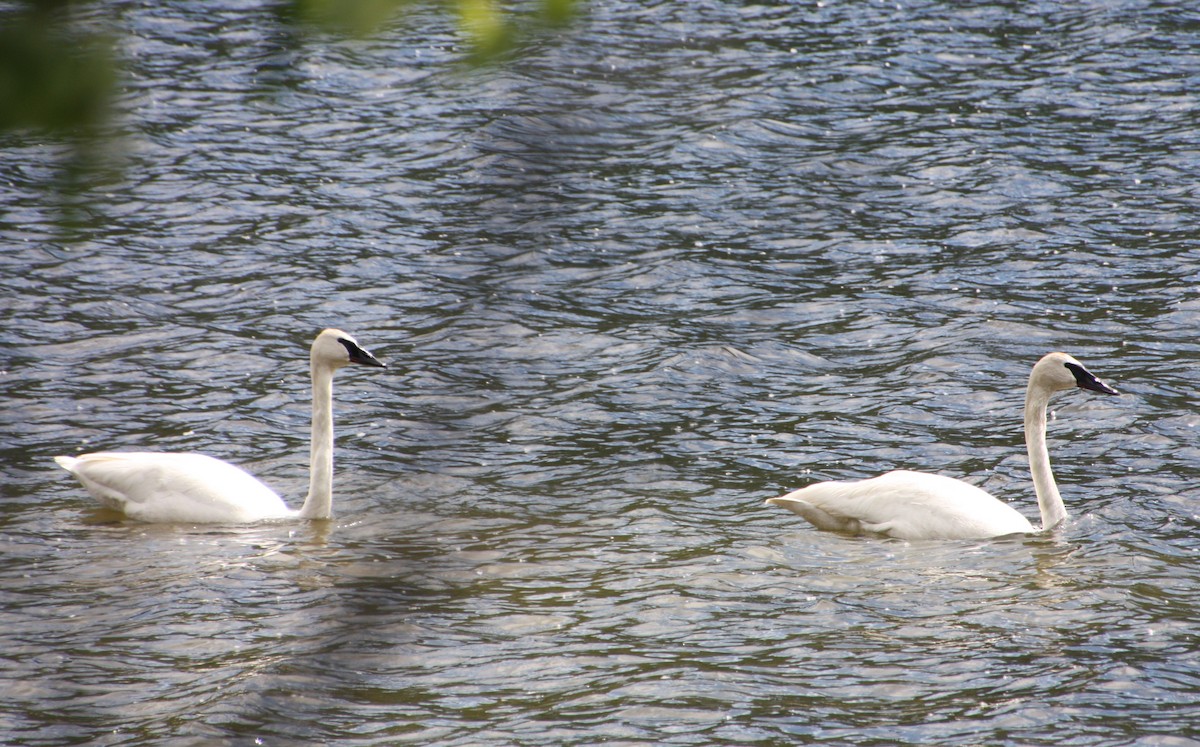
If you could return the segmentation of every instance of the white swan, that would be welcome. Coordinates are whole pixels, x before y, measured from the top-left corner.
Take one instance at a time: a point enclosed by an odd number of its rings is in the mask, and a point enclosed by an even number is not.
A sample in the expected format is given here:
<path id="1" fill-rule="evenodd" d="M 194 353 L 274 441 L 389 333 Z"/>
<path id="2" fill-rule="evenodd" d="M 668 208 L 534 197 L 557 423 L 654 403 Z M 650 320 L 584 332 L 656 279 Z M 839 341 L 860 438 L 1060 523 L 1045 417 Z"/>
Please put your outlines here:
<path id="1" fill-rule="evenodd" d="M 1039 531 L 1020 513 L 979 488 L 959 480 L 938 475 L 900 470 L 862 481 L 817 483 L 765 502 L 794 511 L 820 529 L 857 533 L 876 533 L 904 539 L 973 539 Z M 1024 426 L 1028 455 L 1044 529 L 1053 528 L 1068 515 L 1052 474 L 1046 443 L 1046 409 L 1052 393 L 1077 387 L 1111 395 L 1118 394 L 1071 356 L 1058 352 L 1045 355 L 1034 367 L 1028 383 L 1024 414 Z"/>
<path id="2" fill-rule="evenodd" d="M 194 453 L 100 452 L 73 457 L 57 456 L 54 461 L 73 474 L 99 502 L 136 520 L 155 523 L 244 523 L 283 518 L 328 519 L 332 514 L 333 433 L 332 414 L 332 378 L 337 369 L 352 363 L 383 368 L 383 364 L 345 332 L 327 328 L 316 337 L 310 349 L 310 369 L 313 392 L 310 479 L 310 490 L 300 511 L 291 510 L 275 492 L 240 468 L 212 457 Z"/>

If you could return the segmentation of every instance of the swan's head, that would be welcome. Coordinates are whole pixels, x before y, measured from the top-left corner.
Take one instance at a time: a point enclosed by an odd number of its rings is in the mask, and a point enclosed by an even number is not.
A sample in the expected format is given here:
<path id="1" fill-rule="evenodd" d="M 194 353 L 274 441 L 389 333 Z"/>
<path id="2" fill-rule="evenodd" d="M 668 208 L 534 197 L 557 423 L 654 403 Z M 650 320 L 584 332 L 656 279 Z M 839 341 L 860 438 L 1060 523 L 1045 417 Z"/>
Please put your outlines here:
<path id="1" fill-rule="evenodd" d="M 1119 393 L 1089 371 L 1078 361 L 1070 355 L 1058 351 L 1045 355 L 1034 367 L 1030 381 L 1031 387 L 1037 386 L 1051 392 L 1071 389 L 1077 387 L 1091 391 L 1112 395 Z"/>
<path id="2" fill-rule="evenodd" d="M 336 369 L 351 364 L 358 364 L 382 368 L 386 366 L 367 350 L 358 344 L 352 336 L 338 329 L 325 329 L 315 339 L 311 348 L 311 358 L 314 363 L 320 363 Z"/>

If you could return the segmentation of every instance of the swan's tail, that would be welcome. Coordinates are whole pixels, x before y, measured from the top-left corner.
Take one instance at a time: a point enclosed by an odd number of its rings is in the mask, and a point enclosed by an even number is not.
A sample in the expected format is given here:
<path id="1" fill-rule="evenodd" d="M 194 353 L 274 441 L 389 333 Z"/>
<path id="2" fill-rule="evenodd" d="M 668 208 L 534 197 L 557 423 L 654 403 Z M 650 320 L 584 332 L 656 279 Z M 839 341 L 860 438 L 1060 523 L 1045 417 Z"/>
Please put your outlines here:
<path id="1" fill-rule="evenodd" d="M 766 504 L 779 506 L 787 509 L 801 516 L 819 529 L 856 534 L 861 533 L 862 529 L 860 521 L 854 518 L 835 515 L 801 499 L 786 496 L 767 499 Z"/>
<path id="2" fill-rule="evenodd" d="M 126 500 L 126 496 L 95 479 L 87 473 L 85 459 L 89 459 L 93 462 L 102 461 L 106 454 L 98 453 L 79 457 L 61 456 L 55 456 L 54 461 L 60 466 L 75 476 L 87 491 L 104 506 L 119 511 L 124 511 Z"/>

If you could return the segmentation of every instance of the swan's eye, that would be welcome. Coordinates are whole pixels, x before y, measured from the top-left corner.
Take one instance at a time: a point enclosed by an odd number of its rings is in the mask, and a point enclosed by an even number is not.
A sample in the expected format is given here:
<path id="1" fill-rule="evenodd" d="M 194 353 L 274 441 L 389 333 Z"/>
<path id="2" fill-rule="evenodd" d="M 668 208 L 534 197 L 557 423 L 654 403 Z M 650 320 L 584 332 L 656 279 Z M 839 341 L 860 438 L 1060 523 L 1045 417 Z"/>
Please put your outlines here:
<path id="1" fill-rule="evenodd" d="M 1068 362 L 1063 365 L 1073 376 L 1078 386 L 1084 386 L 1085 383 L 1095 380 L 1095 376 L 1080 365 Z"/>
<path id="2" fill-rule="evenodd" d="M 1072 374 L 1078 387 L 1088 390 L 1106 394 L 1117 394 L 1118 392 L 1107 385 L 1082 366 L 1075 363 L 1068 362 L 1063 364 Z"/>
<path id="3" fill-rule="evenodd" d="M 386 367 L 383 363 L 379 361 L 369 352 L 358 345 L 354 341 L 340 337 L 338 340 L 346 349 L 349 361 L 355 363 L 376 367 Z"/>

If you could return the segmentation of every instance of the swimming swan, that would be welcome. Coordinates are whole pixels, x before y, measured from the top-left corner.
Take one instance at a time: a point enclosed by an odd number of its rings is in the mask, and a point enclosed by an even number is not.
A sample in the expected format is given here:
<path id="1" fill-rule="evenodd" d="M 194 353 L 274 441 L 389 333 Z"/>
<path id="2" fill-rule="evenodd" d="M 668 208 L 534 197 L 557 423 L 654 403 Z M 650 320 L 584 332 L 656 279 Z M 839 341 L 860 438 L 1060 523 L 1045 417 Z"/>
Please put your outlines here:
<path id="1" fill-rule="evenodd" d="M 291 510 L 275 492 L 240 468 L 212 457 L 192 453 L 104 452 L 85 454 L 77 457 L 57 456 L 54 461 L 73 474 L 99 502 L 136 520 L 155 523 L 244 523 L 283 518 L 328 519 L 332 514 L 333 433 L 332 414 L 332 379 L 336 370 L 351 363 L 383 368 L 383 364 L 345 332 L 326 328 L 312 342 L 310 357 L 313 403 L 309 492 L 300 511 Z"/>
<path id="2" fill-rule="evenodd" d="M 862 481 L 817 483 L 765 502 L 794 511 L 820 529 L 857 533 L 877 533 L 904 539 L 973 539 L 1039 531 L 1023 515 L 979 488 L 957 479 L 931 474 L 900 470 Z M 1032 369 L 1026 394 L 1024 426 L 1028 455 L 1044 529 L 1051 529 L 1068 516 L 1052 474 L 1046 444 L 1046 410 L 1051 394 L 1076 387 L 1112 395 L 1118 394 L 1069 355 L 1057 351 L 1044 356 Z"/>

